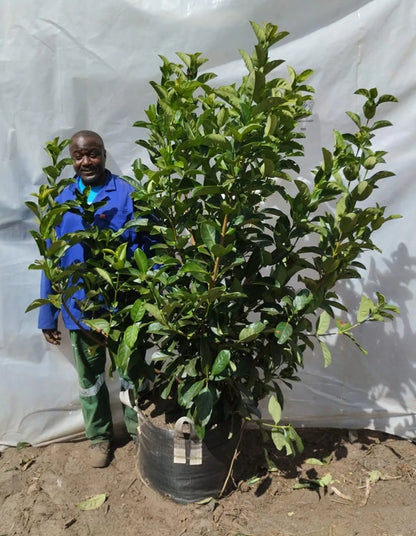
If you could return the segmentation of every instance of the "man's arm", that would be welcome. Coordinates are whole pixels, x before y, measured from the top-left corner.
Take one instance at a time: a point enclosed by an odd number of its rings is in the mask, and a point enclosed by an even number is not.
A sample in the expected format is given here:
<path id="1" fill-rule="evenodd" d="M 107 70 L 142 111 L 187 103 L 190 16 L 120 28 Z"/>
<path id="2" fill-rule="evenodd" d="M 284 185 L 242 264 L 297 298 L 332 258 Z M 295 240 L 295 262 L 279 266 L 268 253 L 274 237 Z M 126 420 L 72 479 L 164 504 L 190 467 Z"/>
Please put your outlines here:
<path id="1" fill-rule="evenodd" d="M 61 340 L 61 334 L 57 327 L 59 312 L 59 310 L 50 303 L 41 306 L 39 310 L 38 323 L 38 328 L 41 329 L 46 340 L 49 344 L 59 345 Z M 42 271 L 41 278 L 41 285 L 40 292 L 41 298 L 45 299 L 51 294 L 53 294 L 51 283 L 49 279 L 45 275 Z"/>

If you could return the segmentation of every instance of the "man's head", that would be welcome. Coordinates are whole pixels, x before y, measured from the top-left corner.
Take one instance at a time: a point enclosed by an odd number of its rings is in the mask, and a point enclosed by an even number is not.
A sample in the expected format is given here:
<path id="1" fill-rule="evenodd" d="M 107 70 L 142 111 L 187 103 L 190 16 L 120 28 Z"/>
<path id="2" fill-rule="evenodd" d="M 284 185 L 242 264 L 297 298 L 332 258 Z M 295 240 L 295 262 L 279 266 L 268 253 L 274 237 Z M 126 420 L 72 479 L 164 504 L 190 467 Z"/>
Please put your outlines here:
<path id="1" fill-rule="evenodd" d="M 87 130 L 82 130 L 73 135 L 69 147 L 70 156 L 73 160 L 73 166 L 76 173 L 82 180 L 85 185 L 96 185 L 104 183 L 106 174 L 105 168 L 106 156 L 106 152 L 102 138 L 95 132 Z"/>

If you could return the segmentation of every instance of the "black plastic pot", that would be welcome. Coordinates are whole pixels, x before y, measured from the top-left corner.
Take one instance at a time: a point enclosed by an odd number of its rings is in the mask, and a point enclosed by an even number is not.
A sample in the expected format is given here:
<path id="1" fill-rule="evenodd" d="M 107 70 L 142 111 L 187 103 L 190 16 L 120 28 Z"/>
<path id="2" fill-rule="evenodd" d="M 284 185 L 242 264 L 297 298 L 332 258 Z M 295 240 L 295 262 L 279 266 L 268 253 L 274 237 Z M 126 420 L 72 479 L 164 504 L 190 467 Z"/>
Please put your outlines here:
<path id="1" fill-rule="evenodd" d="M 231 429 L 230 423 L 221 423 L 208 430 L 203 440 L 197 439 L 192 420 L 185 417 L 178 419 L 173 430 L 155 425 L 142 411 L 138 410 L 138 467 L 141 479 L 152 488 L 161 494 L 169 497 L 179 503 L 185 503 L 196 502 L 211 497 L 216 497 L 223 487 L 238 440 L 241 422 L 234 423 L 232 437 L 229 436 Z"/>

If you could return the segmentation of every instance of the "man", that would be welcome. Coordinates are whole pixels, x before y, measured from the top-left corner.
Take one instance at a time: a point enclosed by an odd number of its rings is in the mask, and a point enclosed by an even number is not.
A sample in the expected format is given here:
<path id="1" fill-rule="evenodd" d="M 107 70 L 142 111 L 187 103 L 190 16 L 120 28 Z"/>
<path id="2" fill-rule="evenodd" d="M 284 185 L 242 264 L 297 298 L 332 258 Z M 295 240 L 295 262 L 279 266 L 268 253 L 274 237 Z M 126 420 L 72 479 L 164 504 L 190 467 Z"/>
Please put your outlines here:
<path id="1" fill-rule="evenodd" d="M 61 312 L 65 327 L 69 330 L 80 387 L 79 393 L 87 438 L 90 440 L 91 463 L 93 467 L 105 467 L 110 463 L 112 454 L 111 447 L 113 428 L 108 389 L 105 383 L 104 375 L 106 359 L 105 345 L 98 345 L 89 337 L 88 328 L 82 324 L 83 315 L 78 304 L 85 296 L 85 291 L 81 287 L 67 301 Z M 95 132 L 83 130 L 72 136 L 69 150 L 75 172 L 75 182 L 66 187 L 56 199 L 59 204 L 76 199 L 76 191 L 84 191 L 86 187 L 90 187 L 87 202 L 92 203 L 106 200 L 105 205 L 97 208 L 94 214 L 94 225 L 100 228 L 110 228 L 116 232 L 128 221 L 133 218 L 134 208 L 130 194 L 134 189 L 119 177 L 110 173 L 105 167 L 106 152 L 102 138 Z M 50 304 L 40 307 L 38 326 L 42 331 L 47 342 L 58 346 L 61 341 L 61 333 L 57 330 L 59 310 Z M 69 211 L 64 214 L 61 222 L 56 228 L 57 239 L 68 233 L 84 230 L 87 226 L 81 214 Z M 64 268 L 74 263 L 84 262 L 88 254 L 82 244 L 74 244 L 65 254 L 61 263 Z M 149 236 L 141 233 L 130 232 L 126 234 L 125 239 L 131 242 L 128 247 L 132 250 L 139 246 L 150 257 L 150 246 L 153 242 Z M 124 417 L 128 432 L 134 438 L 136 434 L 137 424 L 137 416 L 131 408 L 124 407 Z M 53 293 L 50 281 L 42 273 L 41 286 L 41 297 L 46 298 Z M 131 387 L 128 378 L 121 378 L 122 390 Z"/>

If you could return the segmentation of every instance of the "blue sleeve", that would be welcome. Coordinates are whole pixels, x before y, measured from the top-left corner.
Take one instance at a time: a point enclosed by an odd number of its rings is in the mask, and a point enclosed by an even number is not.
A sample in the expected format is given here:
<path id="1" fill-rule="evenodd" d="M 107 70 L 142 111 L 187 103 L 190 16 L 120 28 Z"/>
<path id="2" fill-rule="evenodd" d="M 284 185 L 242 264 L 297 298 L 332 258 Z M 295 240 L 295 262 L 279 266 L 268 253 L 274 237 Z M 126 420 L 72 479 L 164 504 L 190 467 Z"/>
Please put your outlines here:
<path id="1" fill-rule="evenodd" d="M 151 258 L 154 254 L 151 248 L 152 245 L 162 242 L 161 236 L 157 235 L 152 235 L 147 232 L 137 232 L 132 229 L 130 229 L 124 233 L 123 232 L 123 236 L 127 241 L 129 245 L 128 248 L 128 256 L 130 257 L 137 248 L 139 248 L 145 253 L 148 258 Z M 149 215 L 145 217 L 156 225 L 160 221 L 153 215 Z"/>
<path id="2" fill-rule="evenodd" d="M 41 306 L 39 310 L 38 323 L 38 329 L 56 329 L 58 324 L 59 309 L 58 309 L 49 303 Z M 40 298 L 47 298 L 49 294 L 53 294 L 51 283 L 49 279 L 45 275 L 42 270 L 41 279 Z"/>

